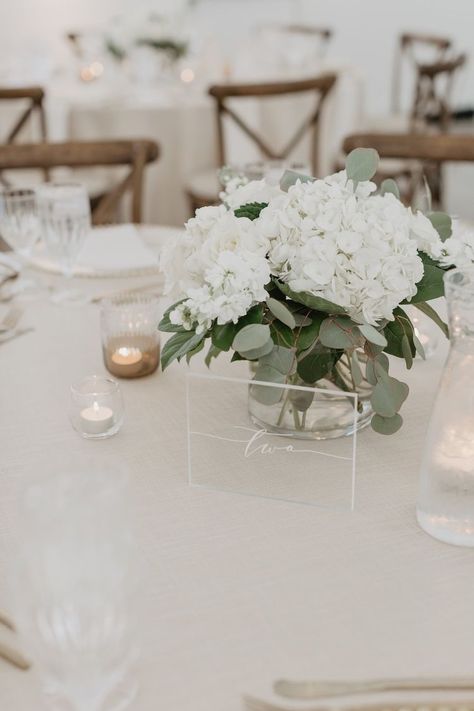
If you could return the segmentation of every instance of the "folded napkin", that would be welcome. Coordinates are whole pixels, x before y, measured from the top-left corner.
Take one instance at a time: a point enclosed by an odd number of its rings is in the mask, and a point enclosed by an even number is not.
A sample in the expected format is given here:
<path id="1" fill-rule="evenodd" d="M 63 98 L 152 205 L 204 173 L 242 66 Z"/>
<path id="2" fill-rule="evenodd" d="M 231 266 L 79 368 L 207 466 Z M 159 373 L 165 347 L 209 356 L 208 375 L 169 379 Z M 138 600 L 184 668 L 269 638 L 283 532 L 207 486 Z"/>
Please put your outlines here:
<path id="1" fill-rule="evenodd" d="M 104 272 L 116 272 L 157 267 L 159 258 L 143 242 L 135 226 L 131 224 L 93 228 L 86 239 L 76 263 L 79 272 L 82 268 Z"/>

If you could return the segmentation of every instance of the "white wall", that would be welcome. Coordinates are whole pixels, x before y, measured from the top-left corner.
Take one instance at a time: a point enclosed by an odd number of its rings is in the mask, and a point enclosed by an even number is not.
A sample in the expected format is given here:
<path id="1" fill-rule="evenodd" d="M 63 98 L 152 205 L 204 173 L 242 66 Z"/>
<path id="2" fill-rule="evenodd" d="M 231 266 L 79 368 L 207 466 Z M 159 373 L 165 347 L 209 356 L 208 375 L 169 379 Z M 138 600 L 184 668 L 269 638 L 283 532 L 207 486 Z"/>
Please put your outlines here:
<path id="1" fill-rule="evenodd" d="M 352 62 L 361 69 L 367 80 L 367 105 L 370 112 L 384 112 L 388 107 L 390 91 L 391 69 L 396 37 L 401 30 L 433 32 L 451 36 L 459 48 L 471 53 L 474 31 L 474 0 L 197 0 L 196 21 L 205 32 L 212 28 L 220 34 L 224 43 L 237 43 L 254 23 L 277 19 L 307 20 L 334 28 L 335 32 L 331 53 L 334 57 Z M 45 46 L 56 58 L 65 56 L 65 47 L 62 38 L 66 29 L 104 24 L 111 15 L 121 11 L 134 12 L 138 6 L 159 8 L 164 3 L 176 3 L 182 0 L 16 0 L 12 2 L 0 0 L 0 63 L 9 57 L 18 58 Z M 461 102 L 474 104 L 474 58 L 461 78 L 455 94 Z"/>

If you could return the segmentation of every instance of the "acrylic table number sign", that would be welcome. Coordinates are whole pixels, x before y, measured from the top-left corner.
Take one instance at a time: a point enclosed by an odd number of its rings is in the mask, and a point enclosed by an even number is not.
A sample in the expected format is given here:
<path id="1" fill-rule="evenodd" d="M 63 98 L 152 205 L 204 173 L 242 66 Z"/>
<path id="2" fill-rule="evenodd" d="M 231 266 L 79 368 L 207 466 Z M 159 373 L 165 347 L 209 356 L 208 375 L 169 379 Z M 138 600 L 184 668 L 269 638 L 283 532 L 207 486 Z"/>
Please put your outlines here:
<path id="1" fill-rule="evenodd" d="M 197 373 L 187 373 L 188 472 L 190 485 L 231 492 L 349 511 L 354 510 L 355 494 L 356 429 L 358 406 L 358 394 L 344 393 L 350 400 L 354 413 L 354 433 L 333 439 L 311 439 L 299 437 L 297 428 L 285 431 L 259 418 L 253 407 L 249 408 L 249 397 L 258 387 L 260 400 L 280 403 L 285 413 L 294 409 L 299 419 L 304 415 L 302 402 L 321 400 L 327 415 L 328 402 L 341 398 L 341 391 L 303 387 Z"/>

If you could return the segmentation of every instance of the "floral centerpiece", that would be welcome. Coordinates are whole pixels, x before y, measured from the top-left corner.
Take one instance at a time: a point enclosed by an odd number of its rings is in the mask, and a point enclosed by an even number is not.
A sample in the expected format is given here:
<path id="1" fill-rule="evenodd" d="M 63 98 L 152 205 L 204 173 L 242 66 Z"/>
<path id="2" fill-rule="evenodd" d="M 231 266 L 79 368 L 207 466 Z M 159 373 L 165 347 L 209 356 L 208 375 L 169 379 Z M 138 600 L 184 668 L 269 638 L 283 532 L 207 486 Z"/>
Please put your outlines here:
<path id="1" fill-rule="evenodd" d="M 349 432 L 351 420 L 348 415 L 354 401 L 343 393 L 358 392 L 359 428 L 370 421 L 374 430 L 387 435 L 396 432 L 403 423 L 399 412 L 408 394 L 408 386 L 389 373 L 389 356 L 404 360 L 409 369 L 417 353 L 424 358 L 423 349 L 404 305 L 411 304 L 433 320 L 447 336 L 447 327 L 429 302 L 444 295 L 443 271 L 474 258 L 474 240 L 452 238 L 451 218 L 443 213 L 421 213 L 401 204 L 395 181 L 384 180 L 379 191 L 371 180 L 377 171 L 378 155 L 373 149 L 357 149 L 348 156 L 345 170 L 320 180 L 286 171 L 278 187 L 269 185 L 263 180 L 226 185 L 222 206 L 200 208 L 188 222 L 183 236 L 163 254 L 162 266 L 167 278 L 167 292 L 177 291 L 181 298 L 166 311 L 159 328 L 172 334 L 161 353 L 163 370 L 175 359 L 190 358 L 210 343 L 205 362 L 230 350 L 233 360 L 248 360 L 254 364 L 255 381 L 314 386 L 341 394 L 341 412 L 329 412 L 333 404 L 326 403 L 328 426 L 321 425 L 321 402 L 316 420 L 309 416 L 315 400 L 303 390 L 300 397 L 289 397 L 284 388 L 250 387 L 250 412 L 254 420 L 276 428 L 292 429 L 301 436 L 331 437 Z"/>
<path id="2" fill-rule="evenodd" d="M 169 63 L 175 62 L 188 53 L 189 40 L 185 28 L 186 24 L 185 17 L 187 11 L 192 4 L 192 0 L 185 0 L 173 4 L 169 7 L 163 7 L 160 12 L 137 13 L 131 16 L 117 16 L 111 21 L 105 36 L 105 45 L 108 52 L 116 59 L 121 61 L 127 57 L 135 47 L 148 47 L 165 57 Z"/>

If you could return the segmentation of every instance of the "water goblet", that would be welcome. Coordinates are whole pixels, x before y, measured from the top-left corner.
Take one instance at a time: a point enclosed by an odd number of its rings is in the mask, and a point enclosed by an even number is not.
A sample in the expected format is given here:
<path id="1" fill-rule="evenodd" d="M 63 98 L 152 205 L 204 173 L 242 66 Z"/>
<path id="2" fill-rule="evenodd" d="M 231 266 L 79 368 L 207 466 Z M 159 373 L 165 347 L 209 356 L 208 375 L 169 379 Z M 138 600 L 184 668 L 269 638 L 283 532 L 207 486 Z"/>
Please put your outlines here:
<path id="1" fill-rule="evenodd" d="M 130 574 L 133 555 L 130 508 L 126 473 L 115 462 L 98 468 L 96 461 L 92 464 L 88 462 L 81 468 L 53 473 L 27 488 L 22 507 L 22 529 L 12 579 L 12 611 L 26 651 L 41 679 L 44 693 L 52 708 L 71 711 L 117 711 L 127 707 L 136 690 L 132 670 L 135 650 L 131 632 Z"/>
<path id="2" fill-rule="evenodd" d="M 72 279 L 74 266 L 91 226 L 91 217 L 89 199 L 85 188 L 82 184 L 68 183 L 46 183 L 38 188 L 37 193 L 38 209 L 42 235 L 51 258 L 56 261 L 64 277 L 68 280 Z M 60 301 L 77 297 L 77 291 L 66 290 L 55 294 L 55 300 Z"/>
<path id="3" fill-rule="evenodd" d="M 31 255 L 32 250 L 40 235 L 40 229 L 37 208 L 36 194 L 33 189 L 8 188 L 4 190 L 1 195 L 0 231 L 3 238 L 13 251 L 23 259 L 27 260 Z"/>

